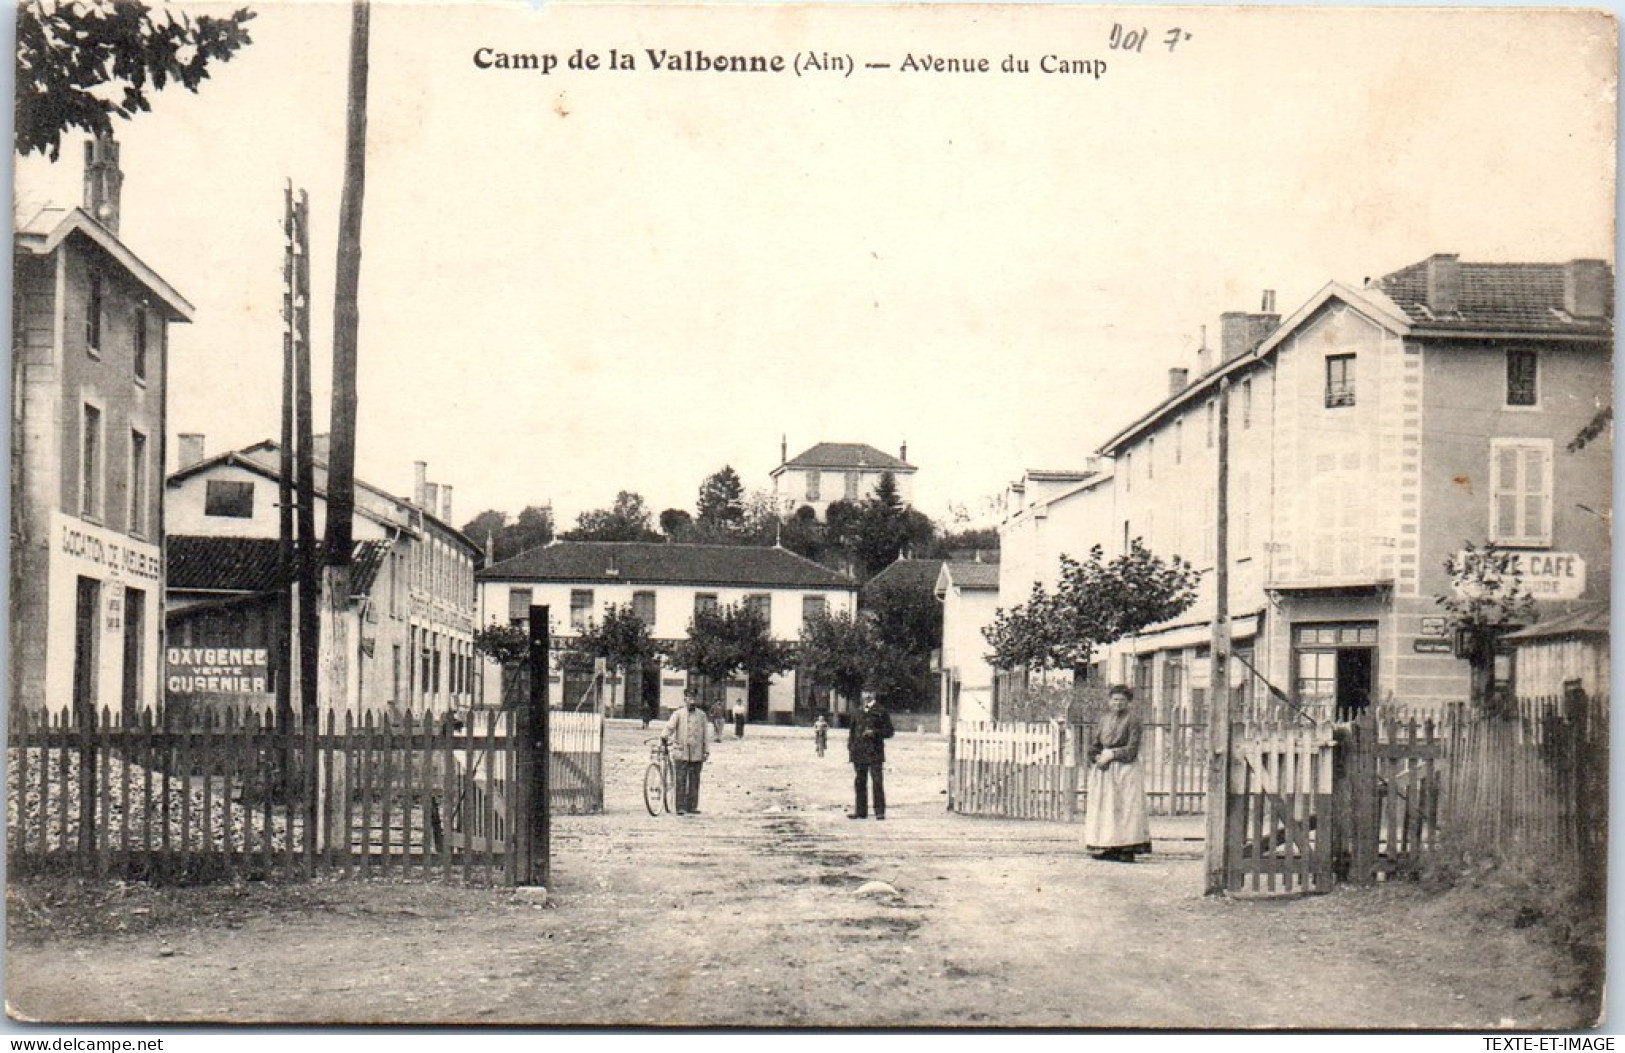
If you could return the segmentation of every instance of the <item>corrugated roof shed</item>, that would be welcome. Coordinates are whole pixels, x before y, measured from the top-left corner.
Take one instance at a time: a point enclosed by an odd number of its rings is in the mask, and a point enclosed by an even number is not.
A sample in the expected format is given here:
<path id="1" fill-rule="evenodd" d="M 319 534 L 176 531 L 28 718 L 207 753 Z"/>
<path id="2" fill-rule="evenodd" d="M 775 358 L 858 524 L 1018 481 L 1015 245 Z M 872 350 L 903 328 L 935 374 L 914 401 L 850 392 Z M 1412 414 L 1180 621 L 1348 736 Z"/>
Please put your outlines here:
<path id="1" fill-rule="evenodd" d="M 667 584 L 856 589 L 855 580 L 782 548 L 679 543 L 556 541 L 489 566 L 476 573 L 479 580 L 547 581 L 577 583 Z"/>

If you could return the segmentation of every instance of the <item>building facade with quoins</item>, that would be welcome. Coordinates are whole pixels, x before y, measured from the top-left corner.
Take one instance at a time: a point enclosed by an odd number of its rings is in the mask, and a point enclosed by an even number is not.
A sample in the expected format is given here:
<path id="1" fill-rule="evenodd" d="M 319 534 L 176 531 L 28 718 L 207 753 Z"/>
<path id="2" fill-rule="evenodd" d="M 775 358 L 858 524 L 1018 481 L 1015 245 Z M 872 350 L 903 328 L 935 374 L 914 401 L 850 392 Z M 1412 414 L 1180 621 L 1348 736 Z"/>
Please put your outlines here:
<path id="1" fill-rule="evenodd" d="M 1208 694 L 1216 561 L 1220 393 L 1227 390 L 1229 604 L 1233 686 L 1245 700 L 1273 687 L 1307 710 L 1348 712 L 1379 701 L 1433 708 L 1468 696 L 1468 663 L 1455 657 L 1437 598 L 1452 589 L 1444 561 L 1469 543 L 1514 549 L 1545 620 L 1609 595 L 1612 434 L 1571 450 L 1573 439 L 1612 400 L 1612 274 L 1604 262 L 1479 264 L 1439 254 L 1357 287 L 1332 281 L 1286 319 L 1276 317 L 1270 293 L 1261 312 L 1226 314 L 1219 354 L 1171 371 L 1167 397 L 1113 435 L 1098 451 L 1111 462 L 1110 479 L 1032 498 L 1013 493 L 1005 525 L 1007 553 L 1024 547 L 1082 557 L 1095 542 L 1114 555 L 1137 536 L 1158 556 L 1181 555 L 1201 573 L 1198 601 L 1186 614 L 1107 649 L 1099 672 L 1137 685 L 1143 699 L 1202 709 Z M 1000 606 L 1018 604 L 1044 569 L 1007 557 L 1000 583 Z M 1040 542 L 1028 537 L 1042 519 L 1075 527 Z"/>

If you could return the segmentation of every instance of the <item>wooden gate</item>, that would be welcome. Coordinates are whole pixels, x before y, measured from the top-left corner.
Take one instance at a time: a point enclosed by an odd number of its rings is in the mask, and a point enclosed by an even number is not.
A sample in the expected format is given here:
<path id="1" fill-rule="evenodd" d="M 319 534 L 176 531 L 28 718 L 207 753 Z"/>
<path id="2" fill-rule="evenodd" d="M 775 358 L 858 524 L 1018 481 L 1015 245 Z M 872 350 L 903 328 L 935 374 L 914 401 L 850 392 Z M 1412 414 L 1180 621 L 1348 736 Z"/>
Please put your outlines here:
<path id="1" fill-rule="evenodd" d="M 1332 806 L 1335 744 L 1329 730 L 1283 724 L 1235 724 L 1229 766 L 1229 795 L 1225 817 L 1224 861 L 1227 889 L 1233 893 L 1294 894 L 1329 890 L 1334 878 L 1335 811 Z"/>
<path id="2" fill-rule="evenodd" d="M 1438 847 L 1440 803 L 1446 768 L 1446 739 L 1436 719 L 1387 710 L 1375 714 L 1369 711 L 1338 727 L 1337 811 L 1339 816 L 1336 877 L 1359 885 L 1405 876 L 1416 876 L 1428 854 Z"/>

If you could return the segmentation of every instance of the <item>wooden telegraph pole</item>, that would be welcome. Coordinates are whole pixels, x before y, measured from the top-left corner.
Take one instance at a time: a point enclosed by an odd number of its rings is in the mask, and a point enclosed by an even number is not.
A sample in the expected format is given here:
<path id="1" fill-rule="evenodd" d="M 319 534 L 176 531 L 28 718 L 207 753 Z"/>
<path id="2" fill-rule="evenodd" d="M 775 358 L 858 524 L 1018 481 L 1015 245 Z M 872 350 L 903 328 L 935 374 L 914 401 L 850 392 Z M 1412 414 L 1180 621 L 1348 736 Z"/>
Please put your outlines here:
<path id="1" fill-rule="evenodd" d="M 322 579 L 327 615 L 322 624 L 322 681 L 330 708 L 347 705 L 352 642 L 348 638 L 346 617 L 350 600 L 353 539 L 357 350 L 359 322 L 358 299 L 361 251 L 362 204 L 364 195 L 369 23 L 368 0 L 354 0 L 352 12 L 348 90 L 346 154 L 338 236 L 334 309 L 333 370 L 327 474 L 327 509 Z M 315 743 L 317 712 L 313 709 L 306 714 L 307 741 Z M 317 822 L 315 793 L 311 793 L 306 821 Z"/>
<path id="2" fill-rule="evenodd" d="M 1206 810 L 1205 868 L 1206 872 L 1205 894 L 1222 894 L 1226 889 L 1226 855 L 1225 833 L 1229 802 L 1230 755 L 1232 744 L 1232 721 L 1228 663 L 1230 647 L 1230 631 L 1228 607 L 1228 580 L 1229 378 L 1222 379 L 1219 384 L 1216 501 L 1215 602 L 1210 651 L 1210 691 L 1209 734 L 1210 748 Z"/>
<path id="3" fill-rule="evenodd" d="M 515 731 L 519 738 L 515 770 L 521 804 L 515 824 L 519 863 L 513 878 L 519 885 L 548 887 L 550 879 L 550 833 L 549 670 L 550 648 L 549 606 L 539 605 L 528 608 L 529 645 L 528 658 L 529 695 Z"/>

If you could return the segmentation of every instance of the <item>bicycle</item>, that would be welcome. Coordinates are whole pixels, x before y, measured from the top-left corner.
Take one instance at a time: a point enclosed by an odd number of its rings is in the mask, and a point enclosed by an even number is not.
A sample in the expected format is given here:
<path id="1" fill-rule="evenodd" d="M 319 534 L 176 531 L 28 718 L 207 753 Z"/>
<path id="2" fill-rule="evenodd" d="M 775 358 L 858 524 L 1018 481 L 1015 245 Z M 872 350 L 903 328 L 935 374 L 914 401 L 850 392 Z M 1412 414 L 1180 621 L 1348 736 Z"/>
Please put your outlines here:
<path id="1" fill-rule="evenodd" d="M 646 770 L 643 783 L 645 805 L 651 816 L 658 816 L 663 811 L 669 814 L 672 810 L 672 795 L 674 783 L 673 767 L 667 741 L 662 738 L 645 740 L 650 749 L 650 762 Z"/>

